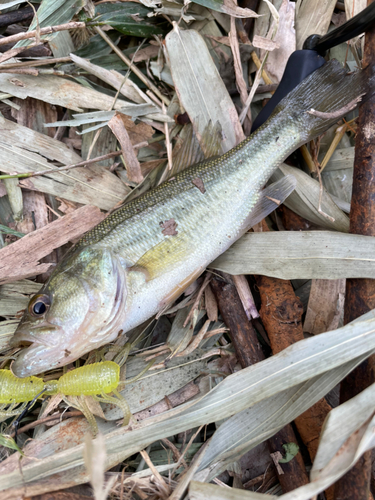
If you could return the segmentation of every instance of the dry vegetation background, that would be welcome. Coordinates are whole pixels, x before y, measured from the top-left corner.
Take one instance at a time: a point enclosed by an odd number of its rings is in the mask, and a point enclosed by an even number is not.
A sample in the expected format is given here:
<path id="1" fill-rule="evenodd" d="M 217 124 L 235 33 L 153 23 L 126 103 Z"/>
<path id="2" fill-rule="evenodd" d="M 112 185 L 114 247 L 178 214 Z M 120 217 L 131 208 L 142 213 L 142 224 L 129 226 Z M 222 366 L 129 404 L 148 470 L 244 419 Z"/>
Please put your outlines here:
<path id="1" fill-rule="evenodd" d="M 139 380 L 122 391 L 134 415 L 130 425 L 122 429 L 120 409 L 85 399 L 97 419 L 100 435 L 93 441 L 87 420 L 58 396 L 42 398 L 22 421 L 19 440 L 24 456 L 13 450 L 11 419 L 3 417 L 0 474 L 1 499 L 23 498 L 83 500 L 89 497 L 119 499 L 272 499 L 334 498 L 332 486 L 374 442 L 374 389 L 372 385 L 350 401 L 339 406 L 338 383 L 375 349 L 375 314 L 371 312 L 343 328 L 345 278 L 375 278 L 374 238 L 348 234 L 357 111 L 330 129 L 317 143 L 304 146 L 284 163 L 271 180 L 293 173 L 297 180 L 296 190 L 279 209 L 235 244 L 162 315 L 131 332 L 131 339 L 140 338 L 121 375 L 131 379 L 154 357 L 157 363 Z M 0 1 L 0 345 L 3 369 L 19 351 L 7 345 L 30 298 L 38 290 L 71 244 L 115 208 L 154 187 L 191 164 L 233 147 L 249 133 L 252 121 L 279 83 L 289 56 L 312 33 L 324 34 L 366 7 L 364 0 L 272 0 L 248 0 L 238 6 L 235 0 L 145 0 L 135 1 L 47 0 L 27 2 Z M 363 37 L 333 48 L 326 57 L 338 59 L 350 71 L 362 66 Z M 207 133 L 208 127 L 218 123 L 223 134 Z M 56 379 L 62 372 L 45 375 Z M 321 169 L 321 182 L 317 175 L 317 163 Z"/>

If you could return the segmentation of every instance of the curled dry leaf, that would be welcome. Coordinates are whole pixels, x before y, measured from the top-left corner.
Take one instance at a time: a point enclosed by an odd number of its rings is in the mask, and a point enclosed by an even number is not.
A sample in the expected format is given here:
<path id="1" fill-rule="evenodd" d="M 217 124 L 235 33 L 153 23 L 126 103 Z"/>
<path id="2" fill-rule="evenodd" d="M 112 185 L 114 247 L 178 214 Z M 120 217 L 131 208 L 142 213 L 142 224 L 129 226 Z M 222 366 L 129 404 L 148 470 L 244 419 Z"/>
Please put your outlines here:
<path id="1" fill-rule="evenodd" d="M 117 112 L 111 119 L 108 123 L 108 125 L 117 138 L 120 144 L 122 151 L 129 180 L 132 182 L 138 183 L 142 182 L 143 178 L 141 168 L 131 142 L 128 132 L 127 132 L 122 114 Z"/>

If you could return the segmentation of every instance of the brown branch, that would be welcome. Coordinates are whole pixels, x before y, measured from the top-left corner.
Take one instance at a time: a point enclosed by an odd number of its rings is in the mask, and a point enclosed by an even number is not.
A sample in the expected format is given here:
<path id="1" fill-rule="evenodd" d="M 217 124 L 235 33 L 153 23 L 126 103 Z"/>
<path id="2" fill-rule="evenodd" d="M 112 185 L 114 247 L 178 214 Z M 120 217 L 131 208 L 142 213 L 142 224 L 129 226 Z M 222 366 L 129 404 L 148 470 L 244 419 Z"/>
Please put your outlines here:
<path id="1" fill-rule="evenodd" d="M 39 425 L 44 424 L 50 422 L 64 420 L 68 418 L 83 416 L 83 413 L 77 410 L 66 412 L 59 414 L 50 415 L 41 419 L 31 422 L 20 428 L 17 432 L 18 435 L 33 429 Z M 15 435 L 15 431 L 14 430 L 10 435 L 13 439 Z"/>
<path id="2" fill-rule="evenodd" d="M 356 98 L 349 103 L 345 106 L 335 111 L 329 112 L 323 112 L 312 109 L 309 111 L 306 112 L 312 115 L 324 119 L 329 119 L 340 118 L 351 111 L 356 108 L 358 103 L 361 101 L 364 94 L 362 94 Z"/>
<path id="3" fill-rule="evenodd" d="M 230 329 L 231 337 L 236 353 L 237 358 L 243 368 L 250 366 L 264 359 L 264 355 L 258 340 L 256 332 L 252 324 L 248 319 L 244 310 L 239 296 L 234 285 L 212 278 L 211 285 L 214 293 L 217 299 L 219 308 L 224 321 Z M 279 465 L 283 473 L 277 476 L 284 492 L 289 491 L 308 483 L 308 477 L 301 454 L 299 452 L 290 462 Z M 291 425 L 287 425 L 267 441 L 271 452 L 273 453 L 283 451 L 282 445 L 289 442 L 298 442 Z"/>
<path id="4" fill-rule="evenodd" d="M 72 61 L 70 57 L 62 57 L 58 58 L 52 58 L 41 60 L 32 60 L 20 62 L 5 64 L 1 65 L 1 70 L 6 70 L 15 68 L 30 67 L 34 67 L 47 65 L 52 64 L 67 62 L 68 62 Z M 24 51 L 24 46 L 23 49 Z"/>
<path id="5" fill-rule="evenodd" d="M 6 37 L 0 40 L 0 46 L 9 43 L 16 42 L 27 39 L 34 38 L 39 34 L 42 35 L 50 34 L 61 31 L 80 28 L 85 28 L 87 23 L 81 22 L 70 22 L 64 24 L 42 28 L 40 30 L 36 30 L 25 32 L 20 33 Z"/>

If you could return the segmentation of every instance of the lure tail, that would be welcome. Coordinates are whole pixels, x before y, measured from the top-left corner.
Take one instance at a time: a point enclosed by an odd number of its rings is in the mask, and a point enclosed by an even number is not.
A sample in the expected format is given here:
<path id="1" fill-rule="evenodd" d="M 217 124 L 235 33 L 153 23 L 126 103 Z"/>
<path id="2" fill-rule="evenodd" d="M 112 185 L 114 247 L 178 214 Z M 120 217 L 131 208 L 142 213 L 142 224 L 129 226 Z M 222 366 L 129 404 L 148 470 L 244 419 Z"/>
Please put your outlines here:
<path id="1" fill-rule="evenodd" d="M 270 117 L 269 122 L 278 116 L 282 116 L 286 119 L 299 124 L 298 128 L 301 135 L 301 144 L 305 143 L 326 131 L 331 126 L 357 106 L 359 102 L 369 99 L 373 95 L 375 88 L 375 71 L 373 65 L 353 73 L 347 73 L 338 61 L 331 60 L 315 71 L 304 80 L 279 103 Z"/>

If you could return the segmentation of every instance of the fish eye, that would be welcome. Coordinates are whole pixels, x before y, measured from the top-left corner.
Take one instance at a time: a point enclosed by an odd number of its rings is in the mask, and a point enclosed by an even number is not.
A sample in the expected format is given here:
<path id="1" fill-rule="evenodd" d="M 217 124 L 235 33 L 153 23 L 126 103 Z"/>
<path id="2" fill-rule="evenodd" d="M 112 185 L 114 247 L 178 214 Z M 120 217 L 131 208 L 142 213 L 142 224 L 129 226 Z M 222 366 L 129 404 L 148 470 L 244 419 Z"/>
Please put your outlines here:
<path id="1" fill-rule="evenodd" d="M 41 316 L 46 313 L 50 305 L 50 299 L 48 295 L 37 295 L 30 301 L 29 306 L 29 312 L 34 316 Z"/>

